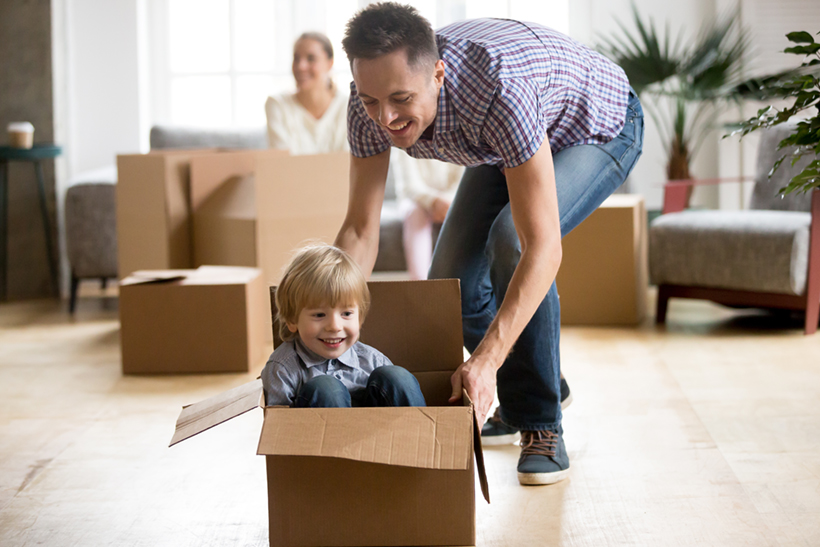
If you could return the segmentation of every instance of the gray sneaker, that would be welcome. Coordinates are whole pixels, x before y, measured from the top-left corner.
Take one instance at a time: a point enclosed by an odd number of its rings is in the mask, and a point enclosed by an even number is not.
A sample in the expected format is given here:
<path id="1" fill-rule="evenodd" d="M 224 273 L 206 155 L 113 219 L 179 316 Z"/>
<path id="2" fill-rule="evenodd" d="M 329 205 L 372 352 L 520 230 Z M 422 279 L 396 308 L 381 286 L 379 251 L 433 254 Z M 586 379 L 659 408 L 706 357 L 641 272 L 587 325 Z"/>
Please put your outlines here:
<path id="1" fill-rule="evenodd" d="M 521 444 L 522 449 L 517 468 L 519 481 L 523 485 L 544 485 L 556 483 L 568 477 L 570 467 L 568 455 L 562 437 L 563 429 L 559 426 L 556 431 L 547 430 L 537 431 L 521 431 Z"/>
<path id="2" fill-rule="evenodd" d="M 503 423 L 500 417 L 500 409 L 498 406 L 494 413 L 485 423 L 482 427 L 481 436 L 483 446 L 498 446 L 518 443 L 521 437 L 518 429 L 509 426 Z M 566 409 L 572 402 L 572 395 L 567 382 L 562 376 L 560 388 L 562 410 Z"/>
<path id="3" fill-rule="evenodd" d="M 494 413 L 485 423 L 482 428 L 481 435 L 481 442 L 482 446 L 497 446 L 517 443 L 520 439 L 520 435 L 519 430 L 504 424 L 500 417 L 500 407 L 497 407 Z"/>

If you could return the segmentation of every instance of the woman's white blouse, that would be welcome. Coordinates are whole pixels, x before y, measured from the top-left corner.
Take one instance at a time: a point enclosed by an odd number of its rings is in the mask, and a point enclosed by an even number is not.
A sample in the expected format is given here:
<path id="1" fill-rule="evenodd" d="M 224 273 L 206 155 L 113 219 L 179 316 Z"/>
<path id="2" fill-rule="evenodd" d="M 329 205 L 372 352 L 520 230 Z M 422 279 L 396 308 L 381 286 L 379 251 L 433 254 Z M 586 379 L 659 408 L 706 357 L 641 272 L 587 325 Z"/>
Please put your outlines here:
<path id="1" fill-rule="evenodd" d="M 327 110 L 320 119 L 316 118 L 298 102 L 293 93 L 271 96 L 267 99 L 265 107 L 267 119 L 269 148 L 288 149 L 293 155 L 314 154 L 349 150 L 347 138 L 347 112 L 348 96 L 337 90 Z"/>

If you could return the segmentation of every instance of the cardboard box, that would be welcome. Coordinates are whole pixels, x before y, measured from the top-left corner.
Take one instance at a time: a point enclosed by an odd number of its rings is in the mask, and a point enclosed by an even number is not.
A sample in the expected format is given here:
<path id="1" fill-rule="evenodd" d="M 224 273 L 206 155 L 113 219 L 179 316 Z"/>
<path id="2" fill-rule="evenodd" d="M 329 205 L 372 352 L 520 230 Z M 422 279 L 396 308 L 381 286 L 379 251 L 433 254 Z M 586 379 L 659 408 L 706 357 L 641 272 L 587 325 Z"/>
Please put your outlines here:
<path id="1" fill-rule="evenodd" d="M 266 286 L 258 269 L 227 267 L 203 267 L 195 270 L 138 271 L 120 282 L 119 299 L 121 334 L 122 365 L 124 374 L 153 374 L 245 372 L 265 361 L 269 347 L 265 330 L 266 318 L 269 312 Z"/>
<path id="2" fill-rule="evenodd" d="M 259 406 L 263 407 L 264 420 L 257 453 L 266 456 L 271 547 L 475 545 L 475 478 L 477 472 L 483 493 L 489 503 L 489 498 L 478 429 L 471 406 L 448 406 L 451 373 L 462 361 L 461 308 L 458 281 L 450 280 L 407 282 L 370 282 L 372 306 L 362 331 L 362 340 L 384 352 L 394 363 L 412 371 L 419 381 L 429 406 L 420 408 L 299 409 L 265 406 L 260 379 L 182 409 L 171 445 Z"/>
<path id="3" fill-rule="evenodd" d="M 205 155 L 191 160 L 191 199 L 193 214 L 193 232 L 194 264 L 198 266 L 211 264 L 261 267 L 267 283 L 276 284 L 294 251 L 307 241 L 333 242 L 346 215 L 349 190 L 349 153 L 339 153 L 308 156 L 290 156 L 282 151 L 255 151 Z"/>
<path id="4" fill-rule="evenodd" d="M 560 299 L 562 323 L 568 325 L 634 325 L 640 323 L 646 315 L 648 280 L 646 215 L 643 198 L 637 195 L 617 194 L 611 196 L 574 230 L 563 238 L 563 260 L 556 279 Z"/>
<path id="5" fill-rule="evenodd" d="M 215 149 L 177 150 L 156 151 L 146 154 L 118 155 L 117 160 L 118 173 L 117 194 L 118 275 L 122 278 L 138 270 L 191 268 L 193 263 L 191 243 L 189 167 L 191 158 L 205 154 L 215 154 Z"/>

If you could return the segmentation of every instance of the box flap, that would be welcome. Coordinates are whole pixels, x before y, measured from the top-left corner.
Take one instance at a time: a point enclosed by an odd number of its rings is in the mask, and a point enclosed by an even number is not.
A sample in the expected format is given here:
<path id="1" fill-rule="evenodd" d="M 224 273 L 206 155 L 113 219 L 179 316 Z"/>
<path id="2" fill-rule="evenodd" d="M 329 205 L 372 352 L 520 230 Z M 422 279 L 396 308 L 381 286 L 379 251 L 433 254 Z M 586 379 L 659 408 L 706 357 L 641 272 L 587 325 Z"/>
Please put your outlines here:
<path id="1" fill-rule="evenodd" d="M 127 277 L 119 282 L 120 286 L 129 285 L 159 283 L 167 283 L 184 280 L 196 271 L 191 269 L 173 270 L 140 270 L 132 273 Z"/>
<path id="2" fill-rule="evenodd" d="M 228 179 L 210 193 L 207 198 L 203 199 L 193 214 L 197 216 L 214 216 L 222 218 L 230 218 L 256 221 L 257 216 L 256 209 L 256 192 L 255 179 L 253 175 L 247 175 L 242 177 L 236 176 Z"/>
<path id="3" fill-rule="evenodd" d="M 465 470 L 470 468 L 473 444 L 473 415 L 471 407 L 451 407 L 334 408 L 304 409 L 273 407 L 265 407 L 265 417 L 257 454 L 264 455 L 318 456 L 341 458 L 365 462 L 432 469 Z"/>
<path id="4" fill-rule="evenodd" d="M 200 402 L 184 407 L 179 415 L 174 434 L 169 446 L 172 446 L 199 433 L 242 414 L 259 406 L 263 389 L 261 379 L 257 379 L 253 381 L 224 392 Z"/>
<path id="5" fill-rule="evenodd" d="M 175 270 L 142 270 L 134 272 L 120 282 L 121 286 L 144 284 L 153 284 L 177 282 L 181 285 L 211 285 L 246 284 L 262 274 L 260 269 L 250 267 L 228 266 L 201 266 L 197 269 Z"/>
<path id="6" fill-rule="evenodd" d="M 454 371 L 463 361 L 463 344 L 460 287 L 458 280 L 453 279 L 439 280 L 376 282 L 369 282 L 372 304 L 361 332 L 361 341 L 373 346 L 390 358 L 393 363 L 414 372 L 441 371 Z"/>
<path id="7" fill-rule="evenodd" d="M 483 452 L 483 448 L 481 442 L 481 428 L 478 423 L 476 415 L 472 411 L 473 421 L 473 444 L 476 463 L 476 467 L 483 496 L 489 505 L 490 501 L 489 488 L 484 461 Z M 473 404 L 466 390 L 462 388 L 462 404 L 472 409 Z"/>
<path id="8" fill-rule="evenodd" d="M 483 455 L 483 450 L 481 442 L 481 428 L 477 421 L 474 412 L 473 414 L 473 442 L 476 465 L 476 467 L 483 496 L 488 504 L 490 503 L 489 487 Z"/>
<path id="9" fill-rule="evenodd" d="M 200 266 L 196 271 L 185 280 L 183 284 L 188 285 L 201 285 L 242 284 L 250 282 L 263 274 L 260 269 L 251 267 L 231 266 Z"/>

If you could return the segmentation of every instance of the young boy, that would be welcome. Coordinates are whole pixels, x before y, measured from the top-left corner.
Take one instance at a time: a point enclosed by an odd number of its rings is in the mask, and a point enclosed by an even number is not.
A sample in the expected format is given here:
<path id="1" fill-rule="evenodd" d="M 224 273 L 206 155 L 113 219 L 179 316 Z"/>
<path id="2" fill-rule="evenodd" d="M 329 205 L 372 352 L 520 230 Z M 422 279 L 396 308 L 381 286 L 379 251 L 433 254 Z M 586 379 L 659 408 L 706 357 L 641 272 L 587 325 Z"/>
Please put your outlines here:
<path id="1" fill-rule="evenodd" d="M 261 374 L 267 405 L 286 405 L 294 407 L 409 406 L 426 406 L 417 379 L 405 369 L 394 365 L 379 351 L 358 341 L 360 329 L 370 305 L 370 294 L 363 274 L 348 254 L 333 245 L 308 246 L 298 252 L 287 267 L 275 297 L 278 309 L 279 333 L 283 342 L 271 355 Z"/>

